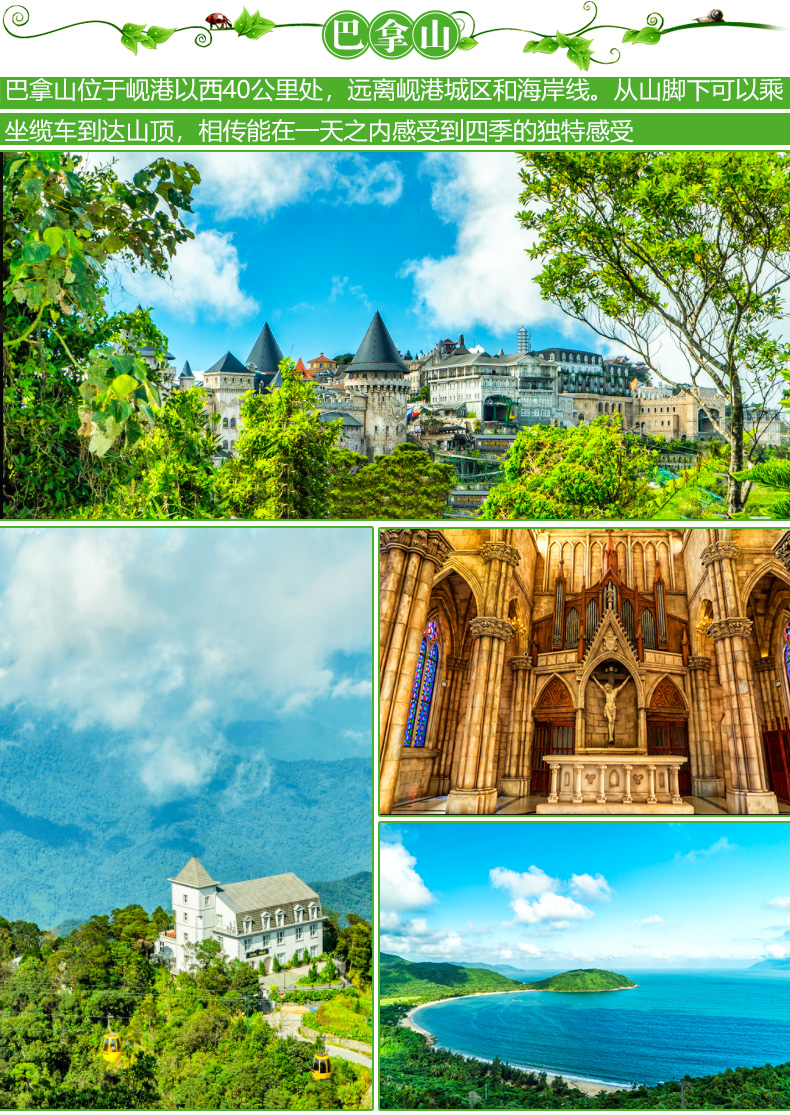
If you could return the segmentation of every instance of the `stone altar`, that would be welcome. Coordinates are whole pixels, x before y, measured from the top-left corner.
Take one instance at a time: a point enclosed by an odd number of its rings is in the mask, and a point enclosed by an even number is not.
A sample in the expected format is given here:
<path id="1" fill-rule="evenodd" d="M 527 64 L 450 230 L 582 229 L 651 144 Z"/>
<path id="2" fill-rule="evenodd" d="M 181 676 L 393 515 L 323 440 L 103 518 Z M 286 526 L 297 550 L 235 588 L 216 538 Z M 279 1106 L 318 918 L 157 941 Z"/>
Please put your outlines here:
<path id="1" fill-rule="evenodd" d="M 629 814 L 690 815 L 694 813 L 693 805 L 683 801 L 679 793 L 678 773 L 687 758 L 670 755 L 649 755 L 642 752 L 609 748 L 569 755 L 546 754 L 544 758 L 551 771 L 550 791 L 547 801 L 537 806 L 536 813 L 554 815 L 583 814 L 624 815 Z"/>

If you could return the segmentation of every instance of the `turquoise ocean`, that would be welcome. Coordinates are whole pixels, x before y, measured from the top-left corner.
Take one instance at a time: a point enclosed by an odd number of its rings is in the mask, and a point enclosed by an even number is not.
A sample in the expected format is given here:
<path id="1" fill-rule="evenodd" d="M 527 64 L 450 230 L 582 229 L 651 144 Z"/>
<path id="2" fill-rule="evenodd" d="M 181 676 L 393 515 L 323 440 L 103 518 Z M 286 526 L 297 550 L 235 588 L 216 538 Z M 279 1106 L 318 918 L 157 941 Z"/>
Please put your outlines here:
<path id="1" fill-rule="evenodd" d="M 520 992 L 468 997 L 419 1008 L 412 1017 L 418 1025 L 437 1037 L 439 1046 L 488 1061 L 496 1056 L 512 1065 L 575 1078 L 627 1085 L 636 1082 L 648 1084 L 717 1073 L 724 1069 L 790 1062 L 790 974 L 751 971 L 659 972 L 626 972 L 638 985 L 637 989 L 595 993 Z"/>

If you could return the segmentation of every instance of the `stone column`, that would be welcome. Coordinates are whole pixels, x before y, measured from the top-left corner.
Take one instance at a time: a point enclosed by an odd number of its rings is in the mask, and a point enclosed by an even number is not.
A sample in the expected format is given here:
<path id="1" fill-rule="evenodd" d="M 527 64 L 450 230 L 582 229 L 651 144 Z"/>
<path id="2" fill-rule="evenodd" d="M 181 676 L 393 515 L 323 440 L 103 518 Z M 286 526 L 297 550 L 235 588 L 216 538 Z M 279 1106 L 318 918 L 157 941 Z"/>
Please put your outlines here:
<path id="1" fill-rule="evenodd" d="M 550 788 L 547 801 L 551 804 L 557 804 L 559 799 L 558 793 L 559 787 L 559 781 L 560 763 L 549 763 L 551 773 L 550 778 Z"/>
<path id="2" fill-rule="evenodd" d="M 679 789 L 679 765 L 674 764 L 670 766 L 670 787 L 673 804 L 683 804 Z"/>
<path id="3" fill-rule="evenodd" d="M 513 673 L 513 694 L 507 754 L 504 775 L 500 781 L 499 793 L 506 796 L 519 797 L 528 795 L 530 788 L 531 770 L 526 768 L 525 762 L 526 752 L 527 721 L 530 716 L 527 699 L 530 688 L 530 676 L 533 660 L 528 656 L 514 656 L 510 661 L 510 668 Z"/>
<path id="4" fill-rule="evenodd" d="M 573 792 L 573 804 L 583 804 L 582 781 L 582 773 L 585 765 L 581 763 L 574 763 L 574 769 Z"/>
<path id="5" fill-rule="evenodd" d="M 606 804 L 606 797 L 605 774 L 607 768 L 607 764 L 598 764 L 599 776 L 599 792 L 596 800 L 598 804 Z"/>
<path id="6" fill-rule="evenodd" d="M 463 815 L 490 814 L 495 813 L 497 796 L 496 743 L 500 692 L 506 644 L 515 631 L 505 617 L 509 603 L 512 571 L 520 561 L 520 552 L 505 542 L 497 540 L 482 545 L 480 553 L 487 566 L 483 599 L 484 614 L 470 621 L 470 629 L 475 645 L 460 757 L 458 783 L 448 794 L 446 813 Z M 501 531 L 506 537 L 510 531 Z"/>
<path id="7" fill-rule="evenodd" d="M 442 719 L 439 737 L 435 742 L 441 753 L 436 761 L 432 783 L 429 792 L 436 795 L 445 795 L 449 793 L 460 702 L 463 683 L 468 667 L 468 659 L 450 655 L 446 660 L 446 695 L 444 707 L 446 711 Z"/>
<path id="8" fill-rule="evenodd" d="M 709 631 L 714 640 L 720 681 L 729 707 L 731 736 L 729 742 L 729 769 L 725 768 L 726 796 L 729 812 L 740 814 L 768 814 L 779 813 L 776 797 L 767 787 L 764 770 L 761 733 L 753 696 L 753 680 L 748 652 L 748 637 L 752 628 L 751 620 L 744 617 L 733 617 L 712 623 Z"/>
<path id="9" fill-rule="evenodd" d="M 753 672 L 760 686 L 760 690 L 765 723 L 775 719 L 777 715 L 774 697 L 776 691 L 775 680 L 775 665 L 773 657 L 762 657 L 752 662 Z"/>
<path id="10" fill-rule="evenodd" d="M 696 764 L 692 771 L 692 792 L 695 796 L 706 797 L 724 797 L 725 791 L 724 780 L 717 776 L 713 744 L 709 673 L 712 662 L 709 657 L 700 655 L 689 658 L 688 667 L 690 674 L 691 698 L 690 704 L 691 708 L 690 725 L 694 729 L 690 743 L 694 744 Z"/>
<path id="11" fill-rule="evenodd" d="M 625 764 L 624 769 L 625 773 L 624 778 L 624 792 L 623 803 L 628 804 L 632 803 L 631 786 L 631 773 L 633 768 L 633 764 Z"/>
<path id="12" fill-rule="evenodd" d="M 651 763 L 648 767 L 648 789 L 647 804 L 657 804 L 656 789 L 656 766 Z"/>
<path id="13" fill-rule="evenodd" d="M 648 750 L 647 727 L 647 709 L 641 705 L 638 709 L 638 735 L 637 748 L 640 753 L 647 754 Z"/>
<path id="14" fill-rule="evenodd" d="M 708 568 L 717 619 L 710 625 L 709 632 L 714 641 L 719 678 L 728 707 L 730 735 L 725 753 L 725 787 L 728 812 L 735 814 L 774 814 L 778 812 L 776 797 L 768 788 L 765 776 L 761 734 L 754 700 L 752 675 L 748 641 L 752 626 L 751 620 L 743 616 L 733 562 L 738 553 L 737 546 L 728 539 L 719 539 L 717 531 L 708 531 L 710 543 L 702 552 L 701 563 Z"/>
<path id="15" fill-rule="evenodd" d="M 380 716 L 380 811 L 386 814 L 391 812 L 395 798 L 403 749 L 403 740 L 420 644 L 426 623 L 434 577 L 453 548 L 440 530 L 402 530 L 387 532 L 383 544 L 390 551 L 399 556 L 394 557 L 391 576 L 385 573 L 386 588 L 386 636 L 381 649 Z"/>

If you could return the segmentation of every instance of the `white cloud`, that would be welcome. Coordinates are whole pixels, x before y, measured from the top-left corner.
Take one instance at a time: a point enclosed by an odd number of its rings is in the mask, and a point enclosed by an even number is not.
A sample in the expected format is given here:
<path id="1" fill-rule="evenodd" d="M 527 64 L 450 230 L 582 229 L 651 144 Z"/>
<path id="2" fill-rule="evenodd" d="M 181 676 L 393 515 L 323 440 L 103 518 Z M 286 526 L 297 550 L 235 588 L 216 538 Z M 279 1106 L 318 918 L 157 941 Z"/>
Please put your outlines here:
<path id="1" fill-rule="evenodd" d="M 571 889 L 576 893 L 588 901 L 608 901 L 612 893 L 610 885 L 602 874 L 598 873 L 594 876 L 585 873 L 578 875 L 574 874 L 571 878 Z"/>
<path id="2" fill-rule="evenodd" d="M 259 310 L 258 302 L 243 291 L 241 284 L 244 267 L 231 234 L 208 228 L 196 232 L 194 240 L 183 242 L 170 263 L 169 278 L 163 279 L 148 271 L 131 272 L 128 268 L 118 268 L 118 277 L 128 295 L 144 303 L 155 304 L 158 309 L 182 316 L 192 322 L 205 313 L 232 324 L 244 321 Z"/>
<path id="3" fill-rule="evenodd" d="M 641 925 L 663 925 L 664 921 L 658 914 L 650 916 L 643 919 L 638 919 L 634 924 Z"/>
<path id="4" fill-rule="evenodd" d="M 527 872 L 517 872 L 509 869 L 498 867 L 491 869 L 489 873 L 491 884 L 497 888 L 507 890 L 513 897 L 532 898 L 551 890 L 556 890 L 560 881 L 551 877 L 537 866 L 532 865 Z"/>
<path id="5" fill-rule="evenodd" d="M 766 951 L 769 957 L 776 959 L 782 959 L 787 958 L 790 954 L 787 949 L 786 949 L 780 945 L 771 943 L 766 946 Z"/>
<path id="6" fill-rule="evenodd" d="M 517 897 L 509 904 L 515 913 L 515 924 L 536 924 L 544 922 L 551 922 L 554 928 L 565 928 L 570 920 L 586 920 L 594 917 L 594 912 L 569 897 L 551 892 L 546 892 L 535 901 L 531 902 L 524 898 Z"/>
<path id="7" fill-rule="evenodd" d="M 355 680 L 346 676 L 340 679 L 333 687 L 330 694 L 334 698 L 363 697 L 371 695 L 372 689 L 372 684 L 370 680 Z"/>
<path id="8" fill-rule="evenodd" d="M 382 910 L 380 914 L 379 921 L 380 929 L 386 931 L 394 931 L 400 929 L 402 925 L 402 918 L 396 911 Z"/>
<path id="9" fill-rule="evenodd" d="M 441 258 L 425 257 L 407 262 L 402 273 L 413 277 L 416 308 L 431 323 L 448 330 L 468 328 L 471 323 L 479 323 L 494 331 L 513 331 L 523 324 L 535 326 L 553 323 L 561 330 L 572 328 L 569 320 L 559 309 L 543 301 L 534 279 L 543 265 L 528 259 L 526 251 L 532 244 L 532 235 L 520 229 L 515 215 L 519 208 L 520 180 L 518 158 L 511 152 L 428 155 L 423 160 L 424 173 L 432 178 L 431 203 L 441 218 L 456 228 L 454 249 Z"/>
<path id="10" fill-rule="evenodd" d="M 40 531 L 0 531 L 0 668 L 5 669 L 0 704 L 51 715 L 77 729 L 94 728 L 123 733 L 138 776 L 156 797 L 192 792 L 210 779 L 221 763 L 228 801 L 266 789 L 268 773 L 265 738 L 237 754 L 230 752 L 222 730 L 229 721 L 280 716 L 297 684 L 304 709 L 330 697 L 335 688 L 348 698 L 367 695 L 367 683 L 352 683 L 334 671 L 335 656 L 368 655 L 370 635 L 370 577 L 368 548 L 360 532 L 321 530 L 321 562 L 314 560 L 318 534 L 309 528 L 298 530 L 228 527 L 220 531 L 201 527 L 180 530 L 184 542 L 174 553 L 167 530 L 70 528 Z"/>
<path id="11" fill-rule="evenodd" d="M 401 843 L 382 844 L 380 852 L 380 905 L 383 911 L 405 911 L 424 908 L 436 900 L 415 869 L 416 859 Z"/>
<path id="12" fill-rule="evenodd" d="M 778 909 L 790 909 L 790 896 L 777 896 L 766 903 L 767 907 Z"/>
<path id="13" fill-rule="evenodd" d="M 226 218 L 243 217 L 267 218 L 281 208 L 320 195 L 333 204 L 391 206 L 401 197 L 403 186 L 403 175 L 395 159 L 372 164 L 371 157 L 323 152 L 289 153 L 198 153 L 193 158 L 201 176 L 201 184 L 195 191 L 196 205 L 218 207 Z"/>
<path id="14" fill-rule="evenodd" d="M 527 942 L 518 942 L 516 947 L 523 955 L 534 958 L 538 958 L 543 956 L 542 952 L 539 948 L 532 944 Z"/>
<path id="15" fill-rule="evenodd" d="M 728 852 L 735 850 L 738 846 L 731 843 L 727 837 L 721 837 L 707 848 L 695 849 L 683 854 L 679 852 L 675 854 L 675 861 L 693 863 L 710 856 Z"/>

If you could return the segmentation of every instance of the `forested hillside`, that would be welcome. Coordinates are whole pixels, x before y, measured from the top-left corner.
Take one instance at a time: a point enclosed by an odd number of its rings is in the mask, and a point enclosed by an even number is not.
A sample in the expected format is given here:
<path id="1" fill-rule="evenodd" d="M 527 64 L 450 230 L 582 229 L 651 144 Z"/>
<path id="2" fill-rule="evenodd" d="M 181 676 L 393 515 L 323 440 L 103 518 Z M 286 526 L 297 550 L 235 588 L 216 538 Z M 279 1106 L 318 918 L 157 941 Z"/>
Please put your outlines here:
<path id="1" fill-rule="evenodd" d="M 235 775 L 240 757 L 231 751 L 225 765 L 219 764 L 212 781 L 193 795 L 156 805 L 127 755 L 123 738 L 111 739 L 96 730 L 73 732 L 54 726 L 40 733 L 25 733 L 20 719 L 9 713 L 3 732 L 7 744 L 2 749 L 3 778 L 0 782 L 0 874 L 5 882 L 4 916 L 11 918 L 31 918 L 46 928 L 108 910 L 108 894 L 114 906 L 138 902 L 149 908 L 170 903 L 169 879 L 195 854 L 216 879 L 226 883 L 292 870 L 306 881 L 339 879 L 371 868 L 371 768 L 369 759 L 344 759 L 330 762 L 269 760 L 263 770 L 250 770 L 246 785 L 239 785 Z M 46 769 L 47 778 L 33 776 Z M 248 747 L 246 735 L 238 748 Z"/>
<path id="2" fill-rule="evenodd" d="M 0 920 L 0 1109 L 354 1109 L 363 1105 L 371 1074 L 360 1066 L 334 1056 L 331 1080 L 314 1081 L 310 1070 L 317 1045 L 292 1038 L 281 1039 L 268 1022 L 256 975 L 248 965 L 218 957 L 215 941 L 197 947 L 193 971 L 174 976 L 150 963 L 151 941 L 171 918 L 161 907 L 150 915 L 137 905 L 92 918 L 64 938 L 43 932 L 33 923 Z M 330 926 L 328 938 L 362 994 L 369 981 L 370 926 L 356 921 L 347 929 Z M 107 1064 L 101 1056 L 101 1039 L 108 1025 L 122 1037 L 123 1054 L 117 1064 Z"/>
<path id="3" fill-rule="evenodd" d="M 428 962 L 413 963 L 391 954 L 381 953 L 380 958 L 380 997 L 382 1001 L 398 999 L 413 1001 L 417 999 L 425 1001 L 484 992 L 512 991 L 525 989 L 525 985 L 493 971 L 467 968 L 450 963 Z"/>

